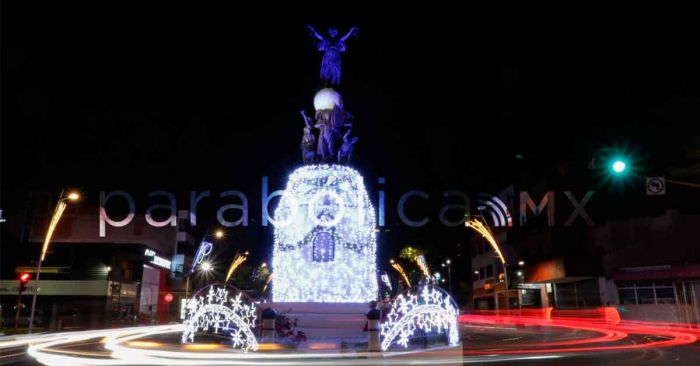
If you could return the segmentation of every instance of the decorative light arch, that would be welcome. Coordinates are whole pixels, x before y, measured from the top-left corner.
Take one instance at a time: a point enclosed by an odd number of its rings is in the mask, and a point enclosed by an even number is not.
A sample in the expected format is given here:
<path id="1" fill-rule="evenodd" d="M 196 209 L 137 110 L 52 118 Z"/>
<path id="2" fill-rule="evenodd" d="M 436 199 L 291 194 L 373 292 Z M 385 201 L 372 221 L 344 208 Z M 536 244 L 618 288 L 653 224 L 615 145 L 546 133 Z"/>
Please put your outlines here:
<path id="1" fill-rule="evenodd" d="M 221 284 L 213 284 L 198 291 L 186 302 L 186 316 L 181 341 L 185 343 L 194 341 L 194 337 L 197 332 L 213 330 L 214 333 L 224 332 L 230 336 L 234 348 L 240 348 L 245 351 L 258 350 L 258 342 L 252 330 L 255 326 L 255 321 L 257 317 L 257 310 L 250 298 L 237 288 Z M 229 288 L 233 289 L 237 296 L 229 296 Z"/>
<path id="2" fill-rule="evenodd" d="M 448 345 L 456 345 L 459 341 L 458 318 L 458 311 L 453 299 L 443 290 L 436 286 L 427 285 L 417 289 L 411 287 L 397 296 L 392 303 L 392 307 L 385 320 L 381 325 L 380 334 L 382 338 L 381 349 L 386 352 L 394 342 L 406 348 L 410 338 L 418 329 L 428 333 L 446 334 Z"/>

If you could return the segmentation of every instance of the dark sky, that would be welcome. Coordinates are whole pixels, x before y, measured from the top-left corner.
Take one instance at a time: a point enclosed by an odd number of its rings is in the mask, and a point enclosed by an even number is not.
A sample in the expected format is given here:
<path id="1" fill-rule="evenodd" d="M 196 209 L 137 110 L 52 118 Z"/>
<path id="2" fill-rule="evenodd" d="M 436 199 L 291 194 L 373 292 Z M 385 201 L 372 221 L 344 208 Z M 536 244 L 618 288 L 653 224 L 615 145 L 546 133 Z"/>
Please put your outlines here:
<path id="1" fill-rule="evenodd" d="M 561 13 L 556 18 L 532 8 L 532 13 L 435 8 L 380 12 L 376 9 L 316 12 L 292 8 L 283 10 L 204 7 L 177 7 L 114 3 L 108 6 L 54 4 L 50 6 L 2 2 L 2 199 L 7 211 L 18 207 L 26 189 L 57 191 L 64 187 L 79 187 L 94 203 L 100 190 L 123 189 L 138 195 L 158 188 L 173 191 L 184 201 L 189 189 L 238 189 L 249 193 L 255 217 L 259 203 L 260 176 L 269 175 L 274 188 L 282 188 L 286 174 L 300 163 L 301 109 L 312 110 L 312 96 L 317 89 L 320 58 L 303 24 L 310 23 L 323 32 L 330 24 L 345 32 L 352 24 L 360 27 L 359 38 L 351 38 L 343 58 L 342 92 L 346 108 L 356 116 L 357 145 L 354 165 L 365 173 L 370 190 L 376 190 L 376 177 L 387 177 L 388 200 L 394 208 L 399 195 L 409 189 L 425 189 L 436 199 L 426 213 L 435 216 L 443 203 L 439 193 L 446 189 L 497 192 L 514 182 L 522 190 L 573 190 L 579 198 L 585 190 L 601 190 L 593 206 L 606 213 L 623 202 L 634 211 L 648 208 L 642 192 L 611 203 L 608 198 L 615 195 L 597 173 L 588 169 L 588 161 L 606 148 L 628 150 L 634 157 L 638 175 L 671 175 L 671 168 L 693 164 L 692 150 L 700 150 L 697 140 L 700 117 L 700 73 L 696 32 L 684 27 L 684 22 L 652 15 L 642 17 Z M 444 229 L 434 226 L 433 231 L 407 232 L 420 240 Z M 698 194 L 679 189 L 679 203 Z M 397 226 L 395 212 L 389 212 L 388 222 Z M 141 211 L 147 202 L 137 197 Z"/>

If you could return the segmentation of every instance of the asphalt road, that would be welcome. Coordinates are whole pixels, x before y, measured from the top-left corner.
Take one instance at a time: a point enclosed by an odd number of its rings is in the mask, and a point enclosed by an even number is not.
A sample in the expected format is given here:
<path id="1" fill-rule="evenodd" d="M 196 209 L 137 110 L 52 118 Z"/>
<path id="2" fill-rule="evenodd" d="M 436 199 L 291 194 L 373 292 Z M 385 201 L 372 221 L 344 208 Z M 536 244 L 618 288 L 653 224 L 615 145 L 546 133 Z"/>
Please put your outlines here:
<path id="1" fill-rule="evenodd" d="M 624 338 L 614 334 L 602 335 L 599 331 L 572 327 L 546 326 L 537 325 L 513 327 L 509 325 L 461 324 L 461 336 L 463 344 L 463 357 L 461 361 L 465 365 L 475 364 L 480 365 L 491 364 L 503 366 L 512 365 L 567 365 L 584 366 L 613 365 L 618 366 L 631 365 L 660 366 L 677 365 L 700 366 L 700 342 L 692 342 L 675 346 L 656 346 L 658 342 L 669 341 L 668 333 L 648 334 L 629 332 Z M 68 342 L 52 349 L 59 353 L 65 352 L 86 357 L 109 357 L 100 343 L 101 337 Z M 27 345 L 19 345 L 0 349 L 0 365 L 41 365 L 26 354 Z M 437 359 L 418 356 L 410 362 L 421 364 L 441 363 Z M 336 360 L 335 364 L 372 364 L 361 359 L 351 360 Z M 170 336 L 161 338 L 168 343 L 176 343 L 175 337 Z"/>
<path id="2" fill-rule="evenodd" d="M 562 343 L 589 340 L 598 335 L 590 331 L 566 328 L 555 328 L 536 326 L 519 328 L 506 326 L 483 327 L 479 326 L 467 326 L 462 329 L 463 348 L 465 352 L 464 359 L 465 364 L 472 364 L 470 358 L 479 356 L 473 354 L 474 351 L 483 352 L 490 354 L 491 362 L 485 362 L 481 359 L 475 360 L 474 364 L 487 364 L 492 362 L 501 366 L 530 365 L 544 366 L 553 365 L 596 366 L 621 366 L 630 365 L 663 366 L 673 365 L 684 366 L 700 365 L 700 342 L 670 347 L 652 347 L 637 349 L 615 349 L 614 346 L 641 345 L 656 341 L 669 339 L 665 335 L 643 334 L 632 334 L 619 341 L 582 344 L 595 349 L 578 351 L 571 351 L 571 345 L 546 346 L 553 343 Z M 520 347 L 525 344 L 534 346 L 534 353 L 517 353 L 527 348 Z"/>

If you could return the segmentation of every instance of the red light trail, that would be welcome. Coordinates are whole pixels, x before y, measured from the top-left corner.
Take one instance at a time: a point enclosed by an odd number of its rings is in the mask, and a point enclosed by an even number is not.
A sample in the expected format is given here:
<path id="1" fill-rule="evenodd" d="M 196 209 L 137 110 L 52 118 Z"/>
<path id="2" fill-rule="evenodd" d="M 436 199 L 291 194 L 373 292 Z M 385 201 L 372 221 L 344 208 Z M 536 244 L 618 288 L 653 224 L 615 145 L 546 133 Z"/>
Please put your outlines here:
<path id="1" fill-rule="evenodd" d="M 700 335 L 700 329 L 688 324 L 621 320 L 616 308 L 607 307 L 588 310 L 572 310 L 530 309 L 503 311 L 479 311 L 473 314 L 465 314 L 458 317 L 461 324 L 495 324 L 527 326 L 554 327 L 585 331 L 600 334 L 595 336 L 563 341 L 490 345 L 470 348 L 466 341 L 464 355 L 509 354 L 535 354 L 581 352 L 598 352 L 614 350 L 629 350 L 678 346 L 694 343 Z M 631 335 L 646 335 L 665 339 L 661 340 L 651 340 L 641 343 L 625 343 Z"/>

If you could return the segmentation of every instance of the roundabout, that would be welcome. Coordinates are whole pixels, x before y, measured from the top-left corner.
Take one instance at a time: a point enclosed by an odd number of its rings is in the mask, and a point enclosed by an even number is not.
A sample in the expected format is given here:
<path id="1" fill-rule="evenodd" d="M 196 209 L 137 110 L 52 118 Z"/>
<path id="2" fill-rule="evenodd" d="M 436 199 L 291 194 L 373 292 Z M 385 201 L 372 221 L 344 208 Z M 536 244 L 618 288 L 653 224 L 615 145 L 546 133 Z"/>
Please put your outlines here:
<path id="1" fill-rule="evenodd" d="M 419 351 L 399 352 L 389 355 L 373 352 L 357 352 L 338 349 L 335 344 L 326 342 L 312 342 L 300 349 L 290 349 L 278 344 L 261 344 L 259 352 L 246 352 L 233 349 L 219 343 L 179 344 L 177 337 L 183 329 L 182 324 L 171 325 L 142 327 L 113 330 L 65 333 L 41 340 L 32 341 L 26 352 L 38 362 L 48 365 L 240 365 L 263 364 L 360 364 L 364 365 L 377 364 L 405 364 L 405 357 L 424 353 Z M 436 356 L 419 360 L 419 364 L 432 364 L 439 359 L 440 363 L 451 362 L 461 363 L 461 349 L 459 345 L 455 347 L 444 347 L 436 349 Z M 450 352 L 453 357 L 445 357 Z"/>
<path id="2" fill-rule="evenodd" d="M 586 364 L 635 365 L 643 360 L 650 365 L 666 365 L 673 359 L 698 360 L 700 347 L 697 341 L 700 330 L 692 327 L 662 323 L 622 321 L 616 324 L 583 316 L 561 319 L 548 319 L 525 316 L 469 315 L 459 317 L 462 343 L 454 347 L 435 347 L 429 352 L 419 349 L 390 352 L 370 352 L 342 348 L 340 343 L 327 340 L 311 340 L 298 348 L 275 343 L 261 343 L 257 352 L 246 352 L 231 348 L 231 344 L 207 338 L 196 344 L 180 343 L 183 325 L 179 324 L 92 331 L 47 334 L 0 341 L 0 356 L 6 350 L 27 347 L 27 364 L 68 365 L 248 365 L 261 364 L 310 365 L 314 364 L 391 365 L 407 364 L 409 357 L 412 364 L 427 365 L 461 364 L 538 365 L 582 363 Z"/>

